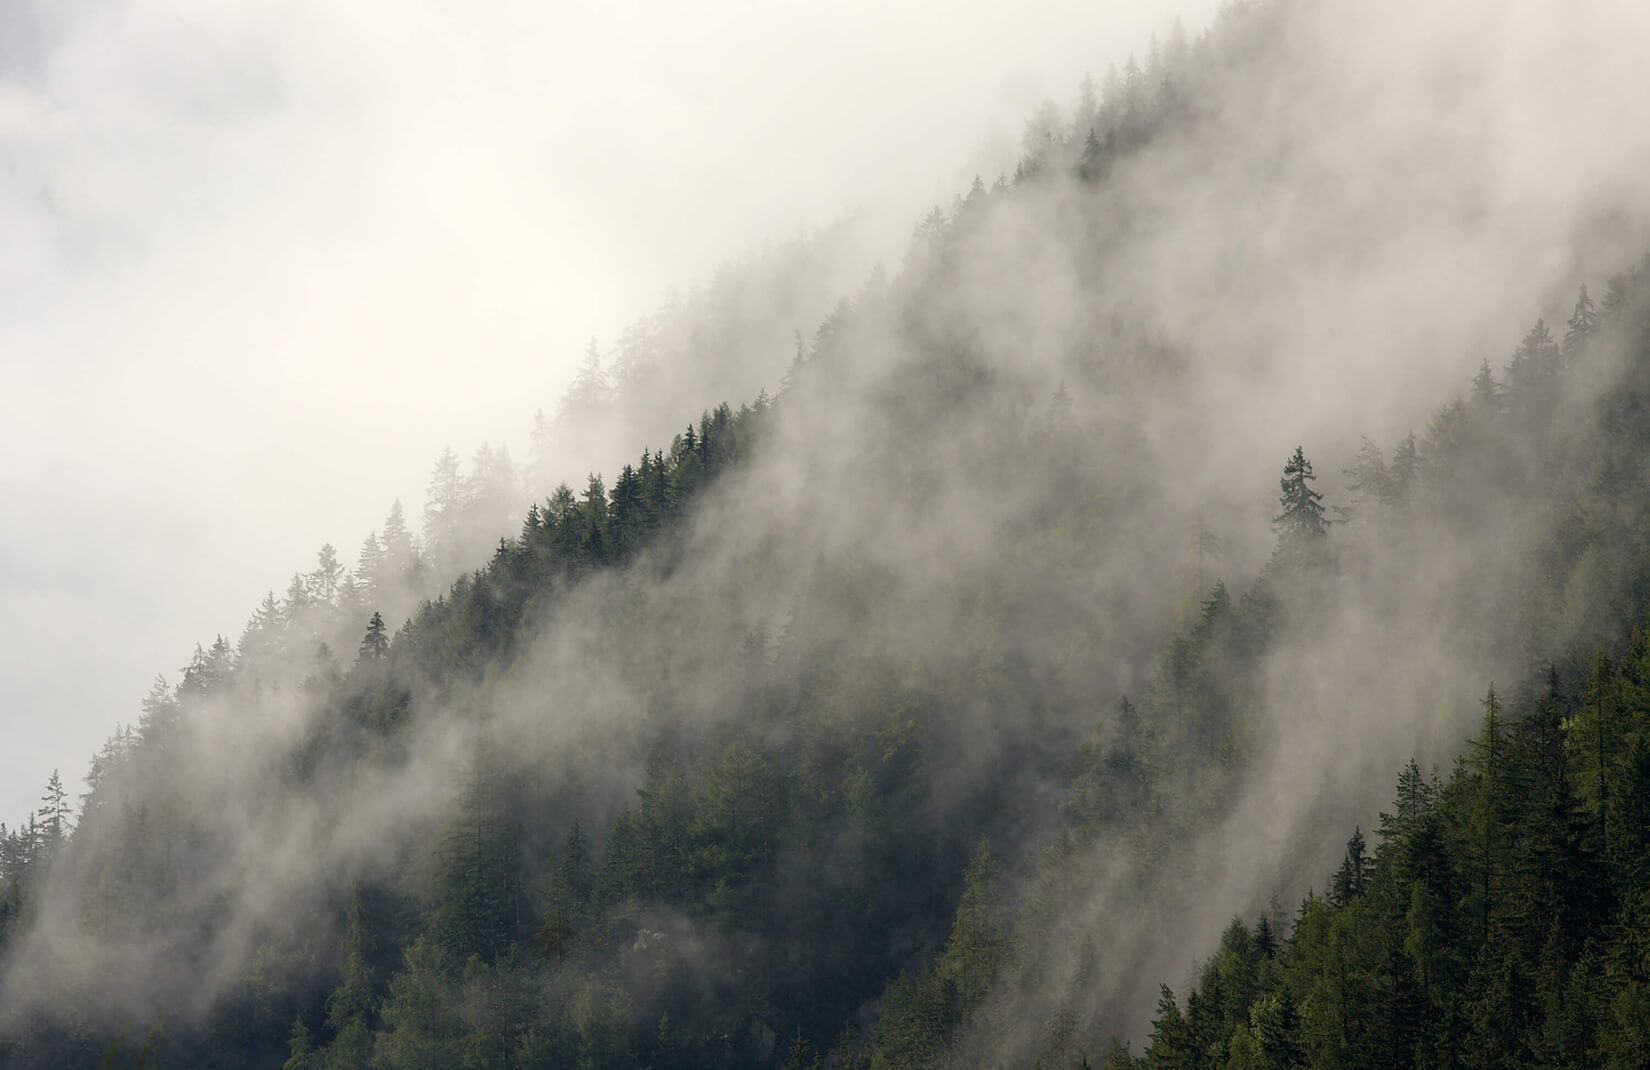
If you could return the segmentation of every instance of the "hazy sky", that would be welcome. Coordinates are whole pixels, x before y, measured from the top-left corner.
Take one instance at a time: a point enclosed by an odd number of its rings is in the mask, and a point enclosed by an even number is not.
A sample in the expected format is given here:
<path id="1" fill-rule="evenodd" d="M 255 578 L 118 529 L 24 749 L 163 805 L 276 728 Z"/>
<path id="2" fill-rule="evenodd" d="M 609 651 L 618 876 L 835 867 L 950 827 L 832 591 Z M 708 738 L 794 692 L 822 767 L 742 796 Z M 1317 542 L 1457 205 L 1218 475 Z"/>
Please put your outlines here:
<path id="1" fill-rule="evenodd" d="M 429 465 L 445 443 L 466 455 L 482 440 L 518 442 L 535 407 L 552 405 L 590 335 L 610 338 L 672 285 L 692 286 L 725 259 L 863 205 L 888 211 L 895 249 L 923 204 L 948 200 L 976 170 L 1011 161 L 1023 117 L 1046 95 L 1068 102 L 1082 73 L 1121 61 L 1178 13 L 1194 31 L 1213 13 L 1214 0 L 1039 0 L 1013 5 L 948 5 L 881 0 L 438 4 L 411 1 L 3 0 L 0 4 L 0 588 L 0 821 L 23 819 L 53 766 L 74 783 L 115 723 L 130 720 L 156 671 L 175 679 L 195 642 L 237 636 L 255 603 L 332 540 L 347 560 L 399 495 L 415 522 Z"/>

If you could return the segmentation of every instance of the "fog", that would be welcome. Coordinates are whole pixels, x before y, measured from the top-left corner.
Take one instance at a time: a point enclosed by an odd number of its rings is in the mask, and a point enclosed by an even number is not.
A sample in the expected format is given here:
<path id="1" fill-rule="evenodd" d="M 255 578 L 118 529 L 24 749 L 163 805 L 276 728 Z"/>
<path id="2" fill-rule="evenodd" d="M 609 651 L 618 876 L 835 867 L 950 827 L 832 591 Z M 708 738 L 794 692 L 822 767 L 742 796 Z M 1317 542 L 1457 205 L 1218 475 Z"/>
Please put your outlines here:
<path id="1" fill-rule="evenodd" d="M 1014 164 L 1021 121 L 1045 95 L 1067 100 L 1081 75 L 1120 61 L 1177 13 L 1198 25 L 1214 4 L 1042 3 L 982 11 L 915 3 L 531 5 L 239 4 L 21 1 L 0 9 L 0 438 L 9 461 L 0 477 L 0 614 L 6 640 L 0 659 L 0 814 L 13 823 L 31 810 L 52 767 L 72 782 L 117 722 L 128 722 L 157 671 L 173 679 L 195 643 L 237 634 L 253 604 L 332 541 L 346 560 L 398 497 L 415 523 L 431 461 L 445 444 L 464 456 L 484 440 L 520 449 L 534 408 L 553 408 L 591 335 L 604 345 L 673 286 L 693 287 L 724 261 L 863 209 L 871 220 L 858 257 L 896 259 L 921 208 Z"/>
<path id="2" fill-rule="evenodd" d="M 1632 108 L 1649 17 L 1611 5 L 1469 4 L 1404 20 L 1348 1 L 1250 6 L 1153 71 L 1185 76 L 1194 116 L 1109 156 L 1103 184 L 1074 171 L 1084 123 L 1057 123 L 1024 183 L 954 201 L 972 177 L 1015 167 L 1020 117 L 1141 41 L 1166 11 L 1062 12 L 972 22 L 936 12 L 607 9 L 574 22 L 514 9 L 458 25 L 396 13 L 364 23 L 276 12 L 198 31 L 219 61 L 178 45 L 184 14 L 97 10 L 39 29 L 7 108 L 35 184 L 6 187 L 32 262 L 6 311 L 6 354 L 23 353 L 6 427 L 44 462 L 15 470 L 6 561 L 17 689 L 48 714 L 16 713 L 18 753 L 36 746 L 55 766 L 86 705 L 73 689 L 128 687 L 124 710 L 88 726 L 85 751 L 194 640 L 237 631 L 250 607 L 326 539 L 351 548 L 397 495 L 412 503 L 440 444 L 520 443 L 531 407 L 553 405 L 588 335 L 612 338 L 671 282 L 864 202 L 876 205 L 844 277 L 888 263 L 813 340 L 760 448 L 696 499 L 672 547 L 570 587 L 500 663 L 457 681 L 414 679 L 394 731 L 350 737 L 349 703 L 388 678 L 361 667 L 345 700 L 310 702 L 307 651 L 248 658 L 247 676 L 184 699 L 189 732 L 133 762 L 133 784 L 154 774 L 202 866 L 130 913 L 153 922 L 96 932 L 71 871 L 126 833 L 114 817 L 74 850 L 10 954 L 5 991 L 28 1013 L 60 991 L 147 1017 L 157 977 L 187 989 L 184 1014 L 205 1013 L 259 953 L 303 952 L 299 919 L 359 879 L 416 882 L 415 846 L 440 829 L 484 745 L 557 783 L 600 827 L 634 792 L 649 737 L 714 742 L 735 729 L 773 747 L 845 722 L 896 754 L 904 699 L 922 707 L 929 778 L 910 806 L 944 836 L 960 814 L 994 834 L 1020 879 L 1059 823 L 1060 764 L 1037 750 L 1118 731 L 1106 711 L 1130 693 L 1157 719 L 1162 844 L 1105 836 L 1086 844 L 1049 925 L 1029 910 L 1018 963 L 966 1040 L 978 1063 L 1029 1063 L 1056 1002 L 1139 1039 L 1160 979 L 1178 985 L 1232 912 L 1299 895 L 1332 862 L 1349 823 L 1368 825 L 1405 757 L 1447 763 L 1485 688 L 1613 635 L 1625 600 L 1606 564 L 1558 578 L 1552 604 L 1582 607 L 1546 631 L 1524 628 L 1502 597 L 1568 514 L 1448 468 L 1450 440 L 1425 429 L 1484 361 L 1499 373 L 1535 317 L 1562 324 L 1577 294 L 1642 255 L 1650 136 Z M 1228 739 L 1199 741 L 1161 691 L 1164 643 L 1191 620 L 1185 539 L 1195 519 L 1218 528 L 1234 598 L 1271 575 L 1279 617 Z M 1304 443 L 1332 504 L 1363 434 L 1388 445 L 1417 429 L 1439 481 L 1413 520 L 1337 531 L 1337 570 L 1271 573 L 1279 464 Z M 1621 369 L 1600 344 L 1553 405 L 1555 436 L 1587 439 L 1593 398 Z M 711 924 L 669 916 L 696 970 L 732 974 Z M 409 648 L 458 665 L 439 620 Z M 796 725 L 768 692 L 819 689 Z M 1101 966 L 1078 962 L 1076 931 L 1106 941 Z M 934 201 L 951 213 L 912 241 L 909 223 Z M 127 682 L 111 667 L 166 642 Z M 1148 105 L 1111 99 L 1124 134 Z M 1105 26 L 1106 41 L 1075 49 L 1076 26 Z"/>

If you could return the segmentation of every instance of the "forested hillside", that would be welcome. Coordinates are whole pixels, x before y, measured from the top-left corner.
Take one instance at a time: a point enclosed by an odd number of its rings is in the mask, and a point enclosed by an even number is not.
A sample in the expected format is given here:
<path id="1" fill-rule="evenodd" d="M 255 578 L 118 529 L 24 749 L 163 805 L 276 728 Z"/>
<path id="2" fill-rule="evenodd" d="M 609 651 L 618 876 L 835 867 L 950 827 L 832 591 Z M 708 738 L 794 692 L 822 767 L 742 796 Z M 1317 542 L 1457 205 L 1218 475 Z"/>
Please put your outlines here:
<path id="1" fill-rule="evenodd" d="M 1601 651 L 1580 692 L 1567 694 L 1555 673 L 1545 694 L 1519 708 L 1508 707 L 1492 688 L 1483 700 L 1483 725 L 1445 779 L 1409 763 L 1398 776 L 1395 799 L 1370 835 L 1354 829 L 1342 864 L 1283 926 L 1271 916 L 1233 920 L 1182 1003 L 1165 985 L 1143 1061 L 1113 1051 L 1109 1065 L 1164 1067 L 1643 1066 L 1650 1057 L 1650 991 L 1646 960 L 1650 847 L 1650 706 L 1644 693 L 1650 638 L 1641 628 L 1618 660 Z"/>
<path id="2" fill-rule="evenodd" d="M 1487 210 L 1482 171 L 1418 171 L 1416 141 L 1341 133 L 1374 129 L 1388 104 L 1342 54 L 1347 35 L 1380 23 L 1353 3 L 1231 4 L 1205 33 L 1168 33 L 1128 66 L 1029 120 L 1018 172 L 975 184 L 918 224 L 902 262 L 821 303 L 828 255 L 760 258 L 738 279 L 642 322 L 607 369 L 600 351 L 536 437 L 527 493 L 503 451 L 440 460 L 418 537 L 399 504 L 348 571 L 332 549 L 257 610 L 239 641 L 206 643 L 95 759 L 78 806 L 52 773 L 40 810 L 0 836 L 0 1060 L 8 1066 L 514 1067 L 941 1067 L 1223 1066 L 1642 1066 L 1650 787 L 1643 623 L 1650 614 L 1650 260 L 1588 210 L 1515 229 Z M 646 428 L 680 398 L 676 427 L 617 470 L 570 480 L 591 457 L 566 443 Z M 1506 242 L 1546 238 L 1589 239 L 1610 277 L 1508 262 Z M 1470 90 L 1430 85 L 1454 116 L 1472 114 Z M 1435 266 L 1445 254 L 1497 273 L 1464 281 Z M 832 308 L 771 348 L 777 322 Z M 748 392 L 705 409 L 702 383 Z M 1429 130 L 1419 148 L 1472 152 Z"/>

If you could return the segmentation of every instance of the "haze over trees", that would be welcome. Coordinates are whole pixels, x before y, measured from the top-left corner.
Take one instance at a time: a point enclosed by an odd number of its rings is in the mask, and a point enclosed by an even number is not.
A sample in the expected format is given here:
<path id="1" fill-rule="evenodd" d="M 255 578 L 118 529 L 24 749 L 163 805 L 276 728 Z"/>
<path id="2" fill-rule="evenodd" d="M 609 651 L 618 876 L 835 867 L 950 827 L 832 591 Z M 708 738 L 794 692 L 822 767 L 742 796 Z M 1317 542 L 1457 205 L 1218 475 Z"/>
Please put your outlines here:
<path id="1" fill-rule="evenodd" d="M 1476 169 L 1442 166 L 1419 183 L 1407 138 L 1346 145 L 1338 132 L 1384 111 L 1340 49 L 1381 59 L 1379 17 L 1352 4 L 1231 4 L 1205 33 L 1170 32 L 1130 64 L 1028 119 L 1018 170 L 981 179 L 916 224 L 906 253 L 774 344 L 776 287 L 812 269 L 761 260 L 591 352 L 520 462 L 494 446 L 436 461 L 421 515 L 396 502 L 349 567 L 333 545 L 255 609 L 241 637 L 203 643 L 93 759 L 78 806 L 53 770 L 35 812 L 0 830 L 0 1061 L 25 1068 L 144 1060 L 144 1066 L 673 1068 L 1638 1066 L 1650 1055 L 1650 912 L 1650 479 L 1650 257 L 1604 247 L 1622 270 L 1604 279 L 1527 279 L 1498 242 L 1551 235 L 1484 224 Z M 1416 249 L 1498 268 L 1443 298 Z M 594 471 L 574 446 L 640 429 L 624 458 Z M 1414 200 L 1402 210 L 1368 191 L 1386 181 Z M 1406 299 L 1435 319 L 1395 323 Z"/>

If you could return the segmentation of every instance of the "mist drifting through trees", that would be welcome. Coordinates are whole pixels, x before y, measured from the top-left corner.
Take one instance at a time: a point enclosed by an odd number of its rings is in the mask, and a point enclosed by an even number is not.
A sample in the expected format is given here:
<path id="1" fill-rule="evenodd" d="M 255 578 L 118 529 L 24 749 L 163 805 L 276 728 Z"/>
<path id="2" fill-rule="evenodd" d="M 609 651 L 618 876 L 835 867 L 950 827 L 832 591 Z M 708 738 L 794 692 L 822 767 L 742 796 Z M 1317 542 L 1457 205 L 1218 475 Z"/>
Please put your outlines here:
<path id="1" fill-rule="evenodd" d="M 1131 59 L 1028 115 L 1014 171 L 979 177 L 917 220 L 897 261 L 842 279 L 853 222 L 744 260 L 590 350 L 560 401 L 537 412 L 525 456 L 492 446 L 436 460 L 421 509 L 398 500 L 357 551 L 326 545 L 233 636 L 202 643 L 96 756 L 78 801 L 50 771 L 38 809 L 0 828 L 0 1055 L 12 1066 L 131 1063 L 187 1067 L 1053 1067 L 1640 1066 L 1650 1057 L 1650 691 L 1650 478 L 1650 249 L 1636 62 L 1650 19 L 1621 5 L 1472 4 L 1405 14 L 1340 0 L 1229 3 L 1207 27 L 1167 26 Z"/>

